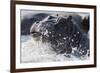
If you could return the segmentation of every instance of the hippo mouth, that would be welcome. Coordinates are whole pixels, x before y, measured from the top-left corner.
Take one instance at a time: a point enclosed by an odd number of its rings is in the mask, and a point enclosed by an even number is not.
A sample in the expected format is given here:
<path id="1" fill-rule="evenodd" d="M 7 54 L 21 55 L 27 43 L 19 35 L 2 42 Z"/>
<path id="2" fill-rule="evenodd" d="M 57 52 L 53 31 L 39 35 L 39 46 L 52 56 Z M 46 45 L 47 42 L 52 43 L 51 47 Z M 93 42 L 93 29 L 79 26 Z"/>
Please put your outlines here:
<path id="1" fill-rule="evenodd" d="M 30 32 L 30 35 L 31 33 L 34 38 L 36 37 L 36 38 L 41 36 L 42 34 L 38 32 Z"/>

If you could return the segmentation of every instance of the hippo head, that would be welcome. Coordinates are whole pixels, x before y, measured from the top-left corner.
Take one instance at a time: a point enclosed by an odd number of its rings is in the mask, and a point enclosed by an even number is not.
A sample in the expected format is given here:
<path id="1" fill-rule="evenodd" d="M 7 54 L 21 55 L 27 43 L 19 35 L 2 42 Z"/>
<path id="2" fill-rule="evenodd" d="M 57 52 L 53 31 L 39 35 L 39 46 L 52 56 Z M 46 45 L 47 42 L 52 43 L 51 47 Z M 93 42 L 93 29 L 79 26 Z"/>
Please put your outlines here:
<path id="1" fill-rule="evenodd" d="M 41 21 L 37 21 L 34 23 L 33 24 L 30 29 L 30 32 L 33 37 L 37 39 L 43 38 L 42 39 L 42 40 L 45 39 L 46 41 L 46 38 L 51 38 L 50 37 L 50 33 L 52 33 L 52 32 L 54 28 L 54 27 L 58 22 L 59 17 L 55 16 L 48 16 Z M 48 40 L 49 39 L 47 39 L 47 40 Z"/>
<path id="2" fill-rule="evenodd" d="M 35 38 L 39 40 L 42 39 L 43 42 L 48 42 L 52 44 L 52 46 L 51 46 L 54 50 L 56 52 L 62 54 L 60 53 L 64 53 L 69 54 L 74 53 L 77 57 L 78 56 L 86 55 L 87 51 L 88 48 L 89 50 L 88 40 L 86 36 L 84 36 L 84 34 L 80 28 L 77 24 L 76 20 L 75 22 L 72 16 L 61 16 L 55 15 L 57 16 L 48 16 L 41 21 L 38 22 L 38 21 L 34 23 L 33 24 L 30 29 L 30 32 L 33 38 Z M 77 49 L 73 52 L 73 48 L 74 48 L 77 47 Z"/>

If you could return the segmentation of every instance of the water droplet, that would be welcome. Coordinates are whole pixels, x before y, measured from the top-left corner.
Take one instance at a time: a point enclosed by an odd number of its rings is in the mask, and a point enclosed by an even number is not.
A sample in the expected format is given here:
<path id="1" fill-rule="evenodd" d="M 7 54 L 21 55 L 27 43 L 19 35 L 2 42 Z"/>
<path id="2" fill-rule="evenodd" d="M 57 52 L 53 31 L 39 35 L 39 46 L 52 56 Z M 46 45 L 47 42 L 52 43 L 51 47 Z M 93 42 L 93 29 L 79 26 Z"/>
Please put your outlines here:
<path id="1" fill-rule="evenodd" d="M 79 34 L 79 32 L 76 33 Z"/>
<path id="2" fill-rule="evenodd" d="M 50 31 L 49 33 L 51 33 Z"/>
<path id="3" fill-rule="evenodd" d="M 58 35 L 61 36 L 61 34 Z"/>
<path id="4" fill-rule="evenodd" d="M 72 43 L 74 41 L 72 38 Z"/>
<path id="5" fill-rule="evenodd" d="M 66 38 L 67 37 L 62 38 L 65 40 Z"/>
<path id="6" fill-rule="evenodd" d="M 79 46 L 82 47 L 82 45 Z"/>

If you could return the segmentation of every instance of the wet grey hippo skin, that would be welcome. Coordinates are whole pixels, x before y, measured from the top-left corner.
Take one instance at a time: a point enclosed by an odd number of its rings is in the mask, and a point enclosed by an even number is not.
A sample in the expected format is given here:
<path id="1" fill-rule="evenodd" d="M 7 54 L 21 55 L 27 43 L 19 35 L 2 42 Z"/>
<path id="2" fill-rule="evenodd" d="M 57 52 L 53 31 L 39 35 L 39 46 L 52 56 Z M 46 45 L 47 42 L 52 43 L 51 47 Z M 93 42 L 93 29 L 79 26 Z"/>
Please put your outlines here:
<path id="1" fill-rule="evenodd" d="M 59 54 L 71 54 L 77 57 L 80 57 L 87 54 L 87 52 L 89 49 L 89 37 L 88 39 L 86 33 L 83 32 L 77 23 L 73 18 L 73 16 L 61 16 L 55 15 L 57 16 L 48 16 L 44 19 L 42 21 L 36 22 L 31 26 L 30 31 L 30 32 L 34 38 L 39 38 L 41 37 L 43 42 L 47 42 L 51 43 L 51 46 L 56 53 Z"/>

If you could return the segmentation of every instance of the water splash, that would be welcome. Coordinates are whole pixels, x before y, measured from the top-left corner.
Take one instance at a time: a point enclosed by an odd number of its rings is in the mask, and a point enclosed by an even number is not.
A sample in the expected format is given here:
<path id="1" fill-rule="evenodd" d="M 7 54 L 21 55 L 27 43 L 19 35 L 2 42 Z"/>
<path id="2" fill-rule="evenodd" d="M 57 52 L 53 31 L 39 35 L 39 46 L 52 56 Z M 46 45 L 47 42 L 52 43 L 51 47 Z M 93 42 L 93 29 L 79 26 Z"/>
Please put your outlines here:
<path id="1" fill-rule="evenodd" d="M 63 61 L 67 61 L 82 60 L 88 60 L 89 58 L 90 57 L 86 56 L 79 58 L 75 57 L 73 54 L 70 54 L 70 58 L 68 55 L 67 58 L 65 54 L 58 54 L 53 51 L 53 48 L 51 48 L 51 44 L 46 42 L 47 43 L 43 43 L 40 39 L 40 41 L 38 41 L 30 36 L 21 36 L 21 63 L 27 63 L 34 62 L 32 63 L 45 62 L 50 62 Z M 73 52 L 75 49 L 76 48 L 73 48 Z"/>

